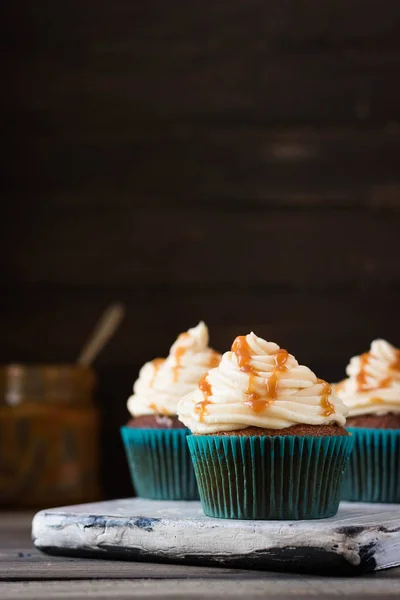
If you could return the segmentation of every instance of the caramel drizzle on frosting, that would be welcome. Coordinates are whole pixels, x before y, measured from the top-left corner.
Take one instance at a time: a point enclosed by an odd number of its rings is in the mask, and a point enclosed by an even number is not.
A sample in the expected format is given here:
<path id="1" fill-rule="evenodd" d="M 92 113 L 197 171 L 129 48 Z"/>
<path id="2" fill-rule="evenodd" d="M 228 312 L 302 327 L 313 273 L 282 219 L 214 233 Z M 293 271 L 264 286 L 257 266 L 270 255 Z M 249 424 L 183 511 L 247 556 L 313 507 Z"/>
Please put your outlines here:
<path id="1" fill-rule="evenodd" d="M 210 365 L 208 365 L 210 369 L 218 366 L 221 360 L 221 355 L 217 352 L 213 350 L 212 350 L 210 355 L 209 364 Z"/>
<path id="2" fill-rule="evenodd" d="M 389 387 L 392 381 L 392 377 L 389 376 L 380 381 L 377 386 L 372 386 L 368 384 L 367 379 L 368 374 L 367 373 L 366 368 L 369 362 L 371 356 L 370 352 L 365 352 L 360 357 L 361 366 L 360 364 L 360 372 L 355 376 L 357 387 L 357 392 L 371 391 L 377 389 Z M 390 366 L 390 371 L 400 372 L 400 350 L 396 350 L 396 358 Z"/>
<path id="3" fill-rule="evenodd" d="M 279 349 L 274 355 L 275 366 L 271 374 L 265 381 L 266 389 L 266 395 L 261 397 L 255 390 L 255 382 L 256 370 L 251 364 L 252 353 L 245 336 L 238 336 L 235 340 L 232 346 L 232 351 L 236 355 L 239 367 L 243 371 L 249 373 L 249 384 L 247 392 L 248 396 L 246 403 L 254 412 L 261 412 L 267 408 L 277 397 L 279 380 L 283 373 L 288 371 L 286 364 L 289 358 L 289 354 L 287 350 L 283 349 Z M 327 382 L 321 379 L 317 379 L 318 383 L 322 384 L 321 399 L 320 403 L 323 411 L 323 416 L 327 417 L 335 413 L 335 409 L 329 398 L 332 392 L 332 386 Z"/>
<path id="4" fill-rule="evenodd" d="M 199 420 L 202 421 L 207 411 L 207 405 L 210 403 L 209 398 L 212 394 L 212 387 L 207 378 L 207 373 L 200 379 L 198 386 L 203 394 L 203 400 L 195 404 L 195 410 L 199 415 Z"/>
<path id="5" fill-rule="evenodd" d="M 249 373 L 249 383 L 247 393 L 248 397 L 245 403 L 255 412 L 261 412 L 267 408 L 277 397 L 278 389 L 278 384 L 281 374 L 287 371 L 286 363 L 289 357 L 289 353 L 283 349 L 279 349 L 274 355 L 275 367 L 270 376 L 265 382 L 266 388 L 266 394 L 262 396 L 256 392 L 255 385 L 255 378 L 257 374 L 255 368 L 251 365 L 252 353 L 251 349 L 247 341 L 246 336 L 238 336 L 235 340 L 232 346 L 232 351 L 236 356 L 240 370 Z"/>
<path id="6" fill-rule="evenodd" d="M 286 367 L 286 363 L 289 357 L 289 353 L 284 349 L 280 349 L 275 353 L 274 357 L 275 363 L 275 367 L 271 375 L 266 382 L 267 388 L 267 397 L 271 400 L 276 399 L 277 395 L 277 391 L 278 381 L 281 374 L 288 371 L 288 368 Z"/>
<path id="7" fill-rule="evenodd" d="M 368 386 L 366 380 L 367 376 L 366 369 L 367 364 L 368 366 L 369 358 L 369 354 L 368 352 L 361 355 L 360 358 L 361 365 L 360 366 L 360 370 L 356 377 L 356 379 L 357 387 L 358 391 L 363 391 L 368 388 Z"/>
<path id="8" fill-rule="evenodd" d="M 386 401 L 381 398 L 377 397 L 374 397 L 370 399 L 370 403 L 375 405 L 386 404 Z"/>
<path id="9" fill-rule="evenodd" d="M 320 404 L 323 411 L 322 413 L 324 417 L 328 417 L 335 413 L 335 409 L 333 405 L 329 400 L 329 398 L 332 392 L 332 387 L 329 383 L 324 380 L 317 378 L 318 383 L 322 384 L 322 387 Z"/>
<path id="10" fill-rule="evenodd" d="M 173 368 L 173 381 L 176 382 L 178 378 L 179 370 L 182 365 L 182 359 L 183 357 L 189 349 L 189 347 L 185 345 L 179 345 L 179 343 L 175 351 L 175 364 Z M 210 356 L 209 363 L 209 367 L 212 368 L 216 367 L 219 364 L 221 357 L 219 353 L 215 351 L 211 351 Z M 190 335 L 186 332 L 181 334 L 178 338 L 178 342 L 184 342 Z"/>
<path id="11" fill-rule="evenodd" d="M 259 394 L 255 390 L 255 378 L 256 372 L 254 368 L 251 364 L 252 355 L 251 353 L 251 349 L 247 341 L 246 336 L 237 336 L 232 345 L 231 350 L 236 356 L 240 370 L 249 374 L 249 382 L 247 392 L 248 397 L 246 403 L 250 408 L 256 412 L 261 412 L 267 404 L 267 401 L 262 400 Z"/>
<path id="12" fill-rule="evenodd" d="M 149 406 L 150 410 L 151 410 L 155 413 L 160 414 L 165 416 L 169 416 L 169 414 L 167 410 L 162 407 L 157 406 L 157 404 L 155 403 L 150 403 Z"/>
<path id="13" fill-rule="evenodd" d="M 178 378 L 179 370 L 181 366 L 182 359 L 184 355 L 188 351 L 188 347 L 184 345 L 178 345 L 175 351 L 175 364 L 173 368 L 173 381 L 176 382 Z M 186 332 L 181 334 L 180 334 L 178 338 L 178 342 L 182 342 L 188 338 L 189 334 Z"/>
<path id="14" fill-rule="evenodd" d="M 344 379 L 339 382 L 333 385 L 333 388 L 337 394 L 341 392 L 344 388 L 346 381 L 346 379 Z"/>
<path id="15" fill-rule="evenodd" d="M 210 404 L 209 398 L 212 394 L 212 387 L 210 383 L 207 378 L 208 373 L 206 373 L 200 380 L 198 384 L 199 388 L 203 394 L 203 400 L 195 404 L 195 410 L 199 415 L 199 420 L 203 422 L 204 416 L 207 412 L 207 405 Z M 218 366 L 220 362 L 221 358 L 220 354 L 216 351 L 212 351 L 210 358 L 209 365 L 210 369 Z"/>
<path id="16" fill-rule="evenodd" d="M 150 387 L 153 387 L 157 373 L 161 366 L 165 361 L 165 359 L 163 358 L 157 358 L 152 361 L 153 369 L 154 367 L 153 374 L 151 380 L 149 384 Z"/>
<path id="17" fill-rule="evenodd" d="M 252 358 L 251 349 L 247 341 L 246 336 L 237 336 L 232 345 L 231 350 L 236 355 L 239 367 L 241 371 L 247 372 L 252 374 L 254 371 L 254 369 L 250 363 Z"/>
<path id="18" fill-rule="evenodd" d="M 396 358 L 391 366 L 391 370 L 393 371 L 400 372 L 400 350 L 397 350 L 396 353 Z"/>

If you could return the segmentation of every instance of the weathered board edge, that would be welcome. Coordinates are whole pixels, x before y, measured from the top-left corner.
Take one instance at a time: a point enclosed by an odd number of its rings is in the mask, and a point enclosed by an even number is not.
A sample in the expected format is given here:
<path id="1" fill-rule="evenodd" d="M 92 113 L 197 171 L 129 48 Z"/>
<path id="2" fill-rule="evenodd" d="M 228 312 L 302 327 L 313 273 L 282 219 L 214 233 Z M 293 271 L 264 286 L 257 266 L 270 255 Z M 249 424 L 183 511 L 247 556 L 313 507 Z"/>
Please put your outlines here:
<path id="1" fill-rule="evenodd" d="M 85 541 L 86 531 L 91 531 L 91 539 L 101 537 L 107 527 L 122 528 L 140 532 L 154 531 L 154 527 L 166 527 L 167 519 L 136 517 L 129 518 L 116 516 L 80 515 L 42 511 L 35 516 L 33 524 L 33 542 L 38 549 L 48 554 L 71 556 L 86 558 L 97 558 L 165 563 L 283 571 L 303 573 L 319 573 L 333 575 L 355 575 L 400 565 L 400 526 L 389 530 L 384 527 L 350 525 L 330 528 L 333 535 L 331 546 L 324 544 L 319 545 L 317 539 L 314 545 L 290 545 L 286 539 L 283 546 L 273 545 L 252 552 L 223 554 L 213 551 L 212 554 L 180 552 L 175 538 L 176 551 L 167 555 L 155 549 L 146 549 L 140 538 L 136 544 L 110 544 L 102 543 L 90 544 L 89 535 Z M 63 526 L 77 524 L 78 519 L 81 526 L 82 543 L 72 545 Z M 394 549 L 398 548 L 398 554 L 381 563 L 395 535 Z M 387 546 L 383 553 L 382 546 Z"/>

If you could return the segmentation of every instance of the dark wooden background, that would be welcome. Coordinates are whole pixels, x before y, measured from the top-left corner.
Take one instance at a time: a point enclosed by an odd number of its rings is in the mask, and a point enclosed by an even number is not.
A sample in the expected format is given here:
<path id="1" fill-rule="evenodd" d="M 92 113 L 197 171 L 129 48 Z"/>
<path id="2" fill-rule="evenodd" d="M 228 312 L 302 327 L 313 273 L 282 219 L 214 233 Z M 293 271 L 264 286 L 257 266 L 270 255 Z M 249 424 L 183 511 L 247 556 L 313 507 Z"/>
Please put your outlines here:
<path id="1" fill-rule="evenodd" d="M 142 362 L 165 353 L 177 334 L 203 318 L 210 327 L 213 345 L 223 351 L 237 334 L 251 330 L 286 347 L 323 377 L 334 381 L 342 376 L 349 355 L 365 350 L 373 337 L 383 336 L 400 346 L 400 282 L 399 259 L 400 201 L 400 3 L 396 0 L 175 0 L 113 0 L 1 0 L 3 167 L 1 203 L 0 361 L 73 361 L 97 318 L 111 300 L 125 301 L 128 313 L 124 325 L 98 360 L 99 396 L 103 417 L 103 485 L 107 496 L 128 494 L 130 490 L 117 427 L 127 419 L 125 402 Z"/>

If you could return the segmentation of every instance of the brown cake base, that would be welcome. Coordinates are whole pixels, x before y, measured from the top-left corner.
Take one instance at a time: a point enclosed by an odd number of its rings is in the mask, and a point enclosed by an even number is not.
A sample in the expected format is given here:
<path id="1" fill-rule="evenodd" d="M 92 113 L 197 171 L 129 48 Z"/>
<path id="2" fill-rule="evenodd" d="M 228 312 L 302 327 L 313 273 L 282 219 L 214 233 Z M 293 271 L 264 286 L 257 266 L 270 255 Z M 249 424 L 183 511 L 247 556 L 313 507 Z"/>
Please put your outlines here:
<path id="1" fill-rule="evenodd" d="M 130 420 L 126 425 L 127 427 L 145 429 L 187 429 L 185 425 L 179 420 L 177 416 L 153 415 L 143 415 Z"/>
<path id="2" fill-rule="evenodd" d="M 364 415 L 353 417 L 349 417 L 346 422 L 346 427 L 355 427 L 377 429 L 400 429 L 400 414 L 389 413 L 384 415 Z"/>
<path id="3" fill-rule="evenodd" d="M 345 428 L 336 425 L 317 425 L 298 424 L 282 429 L 268 429 L 257 427 L 249 427 L 239 430 L 225 432 L 223 431 L 211 435 L 225 436 L 229 436 L 233 435 L 238 436 L 308 436 L 345 436 L 349 435 Z M 195 434 L 198 435 L 205 435 L 203 434 Z"/>

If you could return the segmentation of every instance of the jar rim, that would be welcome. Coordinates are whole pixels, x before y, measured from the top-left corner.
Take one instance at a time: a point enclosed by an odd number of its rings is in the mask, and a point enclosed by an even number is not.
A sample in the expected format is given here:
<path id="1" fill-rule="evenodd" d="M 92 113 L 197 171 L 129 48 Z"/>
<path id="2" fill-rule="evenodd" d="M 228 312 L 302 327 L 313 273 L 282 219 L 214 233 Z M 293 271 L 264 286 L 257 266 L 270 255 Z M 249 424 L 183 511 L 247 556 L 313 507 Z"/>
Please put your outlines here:
<path id="1" fill-rule="evenodd" d="M 92 369 L 84 366 L 64 363 L 42 364 L 33 365 L 18 363 L 11 363 L 7 365 L 0 365 L 0 405 L 15 407 L 20 404 L 30 402 L 52 404 L 73 404 L 92 403 L 92 394 L 96 381 L 95 373 Z"/>

